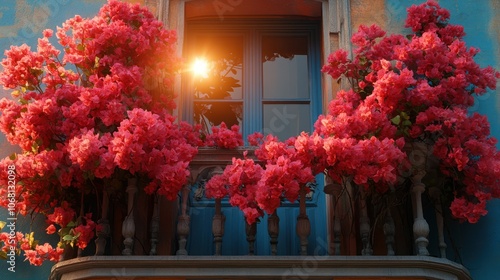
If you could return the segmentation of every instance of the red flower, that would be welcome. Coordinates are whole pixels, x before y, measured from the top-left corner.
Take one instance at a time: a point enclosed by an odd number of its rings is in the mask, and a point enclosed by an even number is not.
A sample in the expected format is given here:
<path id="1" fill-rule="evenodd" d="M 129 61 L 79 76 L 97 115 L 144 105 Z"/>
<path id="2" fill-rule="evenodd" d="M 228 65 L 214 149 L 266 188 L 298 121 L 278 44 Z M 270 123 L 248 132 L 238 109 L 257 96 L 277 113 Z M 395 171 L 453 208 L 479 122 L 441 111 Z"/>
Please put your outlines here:
<path id="1" fill-rule="evenodd" d="M 73 220 L 75 216 L 75 211 L 69 207 L 71 206 L 66 202 L 62 202 L 61 207 L 58 207 L 54 208 L 54 212 L 53 213 L 48 215 L 47 217 L 49 222 L 57 224 L 64 228 L 69 222 Z"/>
<path id="2" fill-rule="evenodd" d="M 52 234 L 56 232 L 56 226 L 55 228 L 54 224 L 49 225 L 46 229 L 46 233 L 48 234 Z"/>

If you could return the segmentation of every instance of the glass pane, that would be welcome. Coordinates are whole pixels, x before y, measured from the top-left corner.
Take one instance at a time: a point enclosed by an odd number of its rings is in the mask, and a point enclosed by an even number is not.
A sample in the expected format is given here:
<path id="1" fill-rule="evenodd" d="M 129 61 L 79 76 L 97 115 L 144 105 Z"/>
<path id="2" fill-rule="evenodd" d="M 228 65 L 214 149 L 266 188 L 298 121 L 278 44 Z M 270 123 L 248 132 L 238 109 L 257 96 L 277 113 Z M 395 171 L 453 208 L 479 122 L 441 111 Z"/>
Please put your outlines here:
<path id="1" fill-rule="evenodd" d="M 204 99 L 225 100 L 229 99 L 238 100 L 242 100 L 242 83 L 243 39 L 239 36 L 224 36 L 195 35 L 194 42 L 191 48 L 190 56 L 193 61 L 200 60 L 206 64 L 206 73 L 194 77 L 195 81 L 194 84 L 195 88 L 194 97 L 197 99 Z"/>
<path id="2" fill-rule="evenodd" d="M 200 65 L 204 65 L 205 71 L 196 71 L 198 75 L 195 75 L 195 69 L 193 69 L 194 89 L 194 122 L 202 125 L 205 132 L 210 134 L 212 126 L 217 126 L 223 121 L 230 127 L 235 124 L 242 126 L 242 101 L 243 97 L 242 92 L 242 84 L 243 40 L 242 36 L 235 36 L 223 34 L 194 33 L 190 39 L 189 50 L 189 56 L 192 62 L 197 61 Z"/>
<path id="3" fill-rule="evenodd" d="M 262 47 L 263 60 L 263 99 L 305 99 L 309 98 L 307 51 L 307 45 L 308 41 L 306 36 L 281 36 L 267 37 L 263 37 Z"/>
<path id="4" fill-rule="evenodd" d="M 310 115 L 310 108 L 309 104 L 264 104 L 263 108 L 264 134 L 272 134 L 276 136 L 281 140 L 285 140 L 292 136 L 297 136 L 303 131 L 309 132 L 311 124 Z"/>
<path id="5" fill-rule="evenodd" d="M 241 129 L 243 106 L 242 102 L 194 102 L 194 119 L 195 123 L 201 124 L 205 132 L 210 133 L 211 131 L 211 127 L 220 125 L 221 122 L 224 122 L 229 128 L 233 125 L 240 125 Z"/>

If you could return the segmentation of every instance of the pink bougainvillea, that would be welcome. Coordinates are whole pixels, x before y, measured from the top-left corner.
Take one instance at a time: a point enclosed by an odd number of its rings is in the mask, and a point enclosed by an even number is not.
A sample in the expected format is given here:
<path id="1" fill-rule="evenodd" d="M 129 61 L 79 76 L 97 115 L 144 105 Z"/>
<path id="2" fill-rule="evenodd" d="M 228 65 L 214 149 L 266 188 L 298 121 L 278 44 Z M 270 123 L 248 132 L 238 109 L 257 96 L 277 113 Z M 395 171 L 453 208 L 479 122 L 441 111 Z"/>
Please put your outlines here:
<path id="1" fill-rule="evenodd" d="M 211 133 L 207 135 L 205 141 L 205 145 L 211 147 L 218 147 L 228 149 L 233 149 L 238 147 L 243 146 L 243 139 L 238 125 L 234 125 L 229 129 L 223 121 L 219 126 L 213 126 L 211 129 Z"/>
<path id="2" fill-rule="evenodd" d="M 246 219 L 247 223 L 251 224 L 255 222 L 263 215 L 263 211 L 258 207 L 256 200 L 256 193 L 258 186 L 257 182 L 263 175 L 263 168 L 252 159 L 247 158 L 243 159 L 238 159 L 234 158 L 231 165 L 227 166 L 222 174 L 216 175 L 209 180 L 206 185 L 206 196 L 209 198 L 213 198 L 220 199 L 228 195 L 230 196 L 230 204 L 237 207 L 242 210 Z"/>
<path id="3" fill-rule="evenodd" d="M 261 177 L 250 183 L 256 186 L 255 195 L 246 193 L 244 199 L 232 192 L 224 189 L 224 185 L 237 188 L 226 180 L 239 165 L 235 162 L 209 183 L 213 193 L 220 197 L 228 194 L 231 199 L 247 201 L 254 199 L 257 206 L 269 214 L 274 212 L 283 199 L 297 200 L 299 188 L 314 180 L 314 174 L 325 173 L 338 185 L 350 180 L 368 192 L 386 193 L 390 188 L 396 188 L 413 167 L 407 155 L 413 142 L 422 142 L 431 146 L 435 157 L 439 163 L 439 175 L 444 185 L 440 186 L 447 197 L 453 216 L 461 220 L 474 222 L 487 213 L 485 206 L 488 199 L 500 197 L 500 159 L 495 140 L 490 134 L 489 125 L 485 117 L 475 114 L 467 114 L 467 108 L 474 104 L 474 96 L 483 94 L 489 89 L 494 89 L 500 74 L 490 66 L 482 68 L 473 60 L 478 51 L 474 48 L 467 48 L 462 39 L 464 35 L 463 27 L 449 24 L 449 12 L 432 0 L 420 5 L 409 7 L 406 25 L 414 33 L 406 36 L 400 34 L 388 35 L 378 26 L 361 26 L 352 38 L 354 58 L 350 58 L 347 51 L 340 49 L 331 54 L 322 70 L 336 79 L 346 79 L 352 89 L 338 92 L 329 105 L 327 114 L 319 116 L 311 134 L 304 133 L 285 141 L 279 141 L 271 135 L 254 134 L 249 137 L 249 143 L 258 147 L 255 151 L 256 160 L 263 169 Z"/>
<path id="4" fill-rule="evenodd" d="M 467 113 L 467 108 L 474 104 L 474 96 L 484 94 L 489 89 L 495 89 L 500 74 L 491 67 L 482 68 L 473 60 L 479 49 L 468 48 L 462 39 L 465 34 L 462 26 L 448 24 L 450 13 L 438 5 L 436 1 L 431 0 L 424 4 L 410 6 L 406 26 L 414 32 L 410 35 L 387 35 L 377 26 L 362 26 L 353 37 L 355 58 L 349 59 L 343 49 L 331 54 L 323 70 L 336 79 L 347 79 L 352 87 L 351 91 L 338 93 L 329 108 L 330 114 L 319 118 L 315 126 L 316 131 L 323 136 L 338 137 L 343 139 L 324 139 L 331 146 L 328 158 L 330 162 L 346 152 L 333 142 L 354 146 L 362 145 L 364 138 L 374 142 L 362 149 L 362 154 L 352 154 L 338 163 L 353 168 L 363 166 L 363 172 L 351 173 L 355 183 L 364 185 L 368 182 L 383 179 L 388 183 L 394 182 L 394 174 L 389 171 L 397 166 L 381 159 L 385 158 L 394 160 L 402 154 L 396 150 L 403 148 L 404 143 L 422 142 L 431 146 L 439 164 L 439 176 L 443 178 L 442 192 L 450 199 L 452 216 L 473 223 L 486 213 L 486 200 L 500 197 L 500 183 L 498 173 L 500 162 L 499 152 L 496 148 L 496 139 L 491 137 L 487 117 Z M 367 136 L 374 136 L 384 142 L 383 137 L 393 138 L 397 146 L 383 145 L 389 149 L 377 156 L 369 151 L 379 144 Z M 328 172 L 334 178 L 341 176 L 344 166 L 336 166 Z M 377 163 L 363 162 L 374 155 Z M 387 170 L 384 176 L 377 175 L 376 170 Z M 368 171 L 372 166 L 378 166 L 372 172 Z M 398 159 L 392 163 L 401 163 Z"/>
<path id="5" fill-rule="evenodd" d="M 6 51 L 0 81 L 4 88 L 12 90 L 13 99 L 0 99 L 0 128 L 9 142 L 20 147 L 23 152 L 0 161 L 1 172 L 0 205 L 8 209 L 7 171 L 9 166 L 16 166 L 15 211 L 21 214 L 38 213 L 46 215 L 48 224 L 47 233 L 57 233 L 62 236 L 60 246 L 40 245 L 21 246 L 31 264 L 40 265 L 43 260 L 56 261 L 66 243 L 84 249 L 94 236 L 96 214 L 92 218 L 79 209 L 86 209 L 81 203 L 84 195 L 108 190 L 109 194 L 120 190 L 109 183 L 118 181 L 123 186 L 128 177 L 138 177 L 146 192 L 159 194 L 173 200 L 189 174 L 188 166 L 197 151 L 196 146 L 201 144 L 196 128 L 176 120 L 170 113 L 175 107 L 172 83 L 181 61 L 176 55 L 176 32 L 165 28 L 147 9 L 115 0 L 109 0 L 94 18 L 75 17 L 66 21 L 56 32 L 45 30 L 35 50 L 26 45 L 12 47 Z M 51 45 L 56 38 L 59 46 Z M 238 143 L 231 135 L 229 140 Z"/>

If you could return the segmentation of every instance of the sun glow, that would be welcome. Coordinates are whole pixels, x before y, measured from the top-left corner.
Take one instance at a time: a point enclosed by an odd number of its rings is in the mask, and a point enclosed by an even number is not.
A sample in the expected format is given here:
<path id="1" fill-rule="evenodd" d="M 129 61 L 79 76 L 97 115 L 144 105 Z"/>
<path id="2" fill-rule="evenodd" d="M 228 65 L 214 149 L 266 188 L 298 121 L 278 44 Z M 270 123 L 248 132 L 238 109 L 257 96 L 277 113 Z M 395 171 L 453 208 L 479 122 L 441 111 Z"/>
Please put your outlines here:
<path id="1" fill-rule="evenodd" d="M 196 58 L 192 64 L 191 69 L 192 72 L 195 77 L 207 78 L 208 77 L 209 67 L 208 62 L 206 59 L 200 58 Z"/>

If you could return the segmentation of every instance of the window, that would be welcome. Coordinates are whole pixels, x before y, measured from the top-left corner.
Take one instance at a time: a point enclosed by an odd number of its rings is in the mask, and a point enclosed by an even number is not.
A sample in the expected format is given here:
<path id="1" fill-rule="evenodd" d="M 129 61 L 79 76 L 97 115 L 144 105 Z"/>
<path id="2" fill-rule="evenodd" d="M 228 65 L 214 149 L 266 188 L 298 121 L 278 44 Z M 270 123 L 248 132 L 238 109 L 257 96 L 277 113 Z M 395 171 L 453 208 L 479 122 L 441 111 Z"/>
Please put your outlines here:
<path id="1" fill-rule="evenodd" d="M 229 126 L 235 124 L 239 124 L 244 137 L 257 131 L 278 136 L 282 141 L 303 131 L 311 131 L 313 122 L 321 112 L 320 42 L 319 22 L 312 20 L 223 20 L 190 20 L 186 25 L 184 47 L 185 58 L 191 61 L 204 60 L 208 71 L 201 71 L 193 77 L 192 72 L 187 72 L 182 96 L 184 106 L 183 116 L 185 120 L 201 124 L 207 130 L 223 121 Z M 191 196 L 191 230 L 188 243 L 188 253 L 195 255 L 210 255 L 214 253 L 211 230 L 211 223 L 214 212 L 213 201 L 194 196 L 200 186 L 194 186 Z M 326 253 L 326 223 L 325 198 L 320 181 L 318 186 L 307 202 L 307 213 L 311 222 L 311 233 L 308 246 L 310 253 Z M 227 201 L 223 201 L 222 210 L 226 220 L 226 232 L 223 237 L 222 255 L 243 255 L 248 253 L 245 231 L 245 221 L 239 209 L 231 207 Z M 278 254 L 287 255 L 295 255 L 299 253 L 299 240 L 295 232 L 298 210 L 297 203 L 285 203 L 277 210 L 280 221 L 280 231 L 278 245 Z M 267 233 L 267 216 L 257 226 L 256 254 L 270 255 L 269 237 Z"/>
<path id="2" fill-rule="evenodd" d="M 192 21 L 187 24 L 186 35 L 185 53 L 188 60 L 205 59 L 208 66 L 208 73 L 190 78 L 183 94 L 185 109 L 184 119 L 201 124 L 207 129 L 224 121 L 229 126 L 235 124 L 240 125 L 244 136 L 259 131 L 267 134 L 271 133 L 284 140 L 303 131 L 311 131 L 312 123 L 321 112 L 321 101 L 319 35 L 318 24 L 314 21 L 304 21 L 272 20 L 255 22 L 234 20 L 229 23 L 227 19 L 222 23 L 215 21 Z"/>

